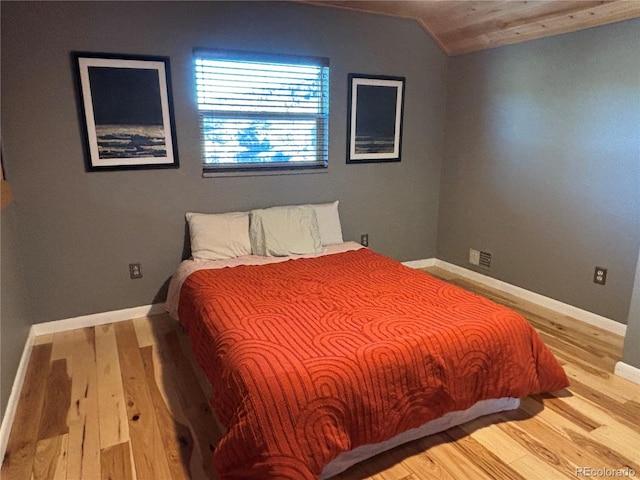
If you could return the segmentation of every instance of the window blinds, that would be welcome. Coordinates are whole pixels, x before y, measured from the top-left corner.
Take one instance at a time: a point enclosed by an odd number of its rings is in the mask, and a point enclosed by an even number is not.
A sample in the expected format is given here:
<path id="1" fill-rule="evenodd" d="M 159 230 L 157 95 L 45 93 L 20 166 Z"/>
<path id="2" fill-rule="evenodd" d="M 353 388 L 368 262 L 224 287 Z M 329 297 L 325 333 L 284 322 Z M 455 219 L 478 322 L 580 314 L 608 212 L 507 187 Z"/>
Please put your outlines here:
<path id="1" fill-rule="evenodd" d="M 328 160 L 328 108 L 329 72 L 328 59 L 239 53 L 225 51 L 195 50 L 196 82 L 204 171 L 260 169 L 267 168 L 299 168 L 326 167 Z"/>

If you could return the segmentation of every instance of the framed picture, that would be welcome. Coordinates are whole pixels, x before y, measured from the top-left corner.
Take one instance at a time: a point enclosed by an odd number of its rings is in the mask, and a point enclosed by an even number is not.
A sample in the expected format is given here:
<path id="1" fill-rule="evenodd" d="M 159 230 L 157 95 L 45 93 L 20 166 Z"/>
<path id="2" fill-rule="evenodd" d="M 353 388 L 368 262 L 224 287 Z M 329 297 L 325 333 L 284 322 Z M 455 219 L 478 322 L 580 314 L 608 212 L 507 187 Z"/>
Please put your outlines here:
<path id="1" fill-rule="evenodd" d="M 133 169 L 174 168 L 179 167 L 176 141 L 168 57 L 74 52 L 73 57 L 76 74 L 78 98 L 85 138 L 86 167 L 88 171 L 107 171 Z"/>
<path id="2" fill-rule="evenodd" d="M 349 74 L 349 94 L 347 163 L 390 162 L 399 162 L 401 158 L 402 127 L 405 78 L 401 77 Z"/>

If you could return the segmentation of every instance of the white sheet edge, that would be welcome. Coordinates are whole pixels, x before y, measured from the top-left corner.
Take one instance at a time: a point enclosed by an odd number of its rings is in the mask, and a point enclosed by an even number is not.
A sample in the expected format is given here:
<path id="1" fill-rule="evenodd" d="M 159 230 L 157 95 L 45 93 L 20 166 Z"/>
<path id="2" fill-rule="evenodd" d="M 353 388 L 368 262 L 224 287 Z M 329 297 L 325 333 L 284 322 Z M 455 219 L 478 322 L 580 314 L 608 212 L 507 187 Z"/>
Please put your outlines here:
<path id="1" fill-rule="evenodd" d="M 324 467 L 319 479 L 323 480 L 338 474 L 358 463 L 371 457 L 405 443 L 440 432 L 482 416 L 503 411 L 518 409 L 521 399 L 506 397 L 504 398 L 483 400 L 478 402 L 465 411 L 450 412 L 441 417 L 428 422 L 419 427 L 403 432 L 383 442 L 361 446 L 349 451 L 342 453 Z"/>

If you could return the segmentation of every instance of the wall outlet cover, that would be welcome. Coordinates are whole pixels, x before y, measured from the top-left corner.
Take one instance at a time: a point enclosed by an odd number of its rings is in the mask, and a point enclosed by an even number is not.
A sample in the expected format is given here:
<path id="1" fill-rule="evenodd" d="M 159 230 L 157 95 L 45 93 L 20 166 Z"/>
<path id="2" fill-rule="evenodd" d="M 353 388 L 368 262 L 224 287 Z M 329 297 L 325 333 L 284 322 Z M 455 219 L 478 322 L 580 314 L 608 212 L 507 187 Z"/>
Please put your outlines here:
<path id="1" fill-rule="evenodd" d="M 130 277 L 131 279 L 135 279 L 142 278 L 143 274 L 142 276 L 141 265 L 138 263 L 130 263 L 129 265 Z"/>
<path id="2" fill-rule="evenodd" d="M 595 268 L 593 282 L 599 285 L 606 285 L 607 269 L 605 268 L 596 266 Z"/>

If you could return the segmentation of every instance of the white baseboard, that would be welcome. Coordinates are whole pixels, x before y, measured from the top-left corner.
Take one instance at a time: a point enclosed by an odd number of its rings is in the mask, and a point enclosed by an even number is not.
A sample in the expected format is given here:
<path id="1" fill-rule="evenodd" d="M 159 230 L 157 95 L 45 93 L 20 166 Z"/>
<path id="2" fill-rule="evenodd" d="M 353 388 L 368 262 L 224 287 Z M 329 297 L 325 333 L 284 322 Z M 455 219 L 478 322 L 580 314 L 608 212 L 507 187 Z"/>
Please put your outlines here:
<path id="1" fill-rule="evenodd" d="M 8 401 L 2 420 L 0 427 L 0 463 L 4 458 L 7 445 L 17 408 L 20 395 L 24 382 L 31 353 L 33 348 L 35 336 L 30 332 L 26 341 L 10 395 Z"/>
<path id="2" fill-rule="evenodd" d="M 402 262 L 405 266 L 416 269 L 431 267 L 435 266 L 436 262 L 436 258 L 429 258 L 431 259 L 426 259 L 410 261 Z"/>
<path id="3" fill-rule="evenodd" d="M 621 336 L 626 334 L 627 326 L 613 320 L 536 293 L 524 289 L 467 269 L 435 258 L 406 262 L 404 264 L 413 268 L 423 268 L 435 266 L 482 284 L 544 307 L 586 323 Z M 640 385 L 640 369 L 622 362 L 617 362 L 614 371 L 616 375 Z"/>
<path id="4" fill-rule="evenodd" d="M 98 313 L 77 317 L 42 323 L 32 325 L 31 329 L 34 336 L 43 335 L 75 329 L 94 326 L 126 320 L 165 312 L 163 303 L 154 304 L 108 312 Z"/>
<path id="5" fill-rule="evenodd" d="M 493 278 L 435 258 L 420 260 L 408 262 L 404 262 L 404 264 L 413 268 L 422 268 L 434 266 L 498 290 L 537 304 L 541 306 L 621 336 L 625 336 L 627 326 L 623 324 L 610 319 L 559 301 Z"/>
<path id="6" fill-rule="evenodd" d="M 626 379 L 636 384 L 640 384 L 640 369 L 633 366 L 620 361 L 616 363 L 614 372 L 616 375 Z"/>
<path id="7" fill-rule="evenodd" d="M 122 321 L 161 313 L 165 312 L 163 303 L 154 304 L 108 312 L 93 314 L 32 325 L 22 355 L 0 428 L 0 462 L 4 457 L 11 429 L 14 419 L 20 394 L 23 386 L 30 357 L 36 336 L 42 335 Z"/>

